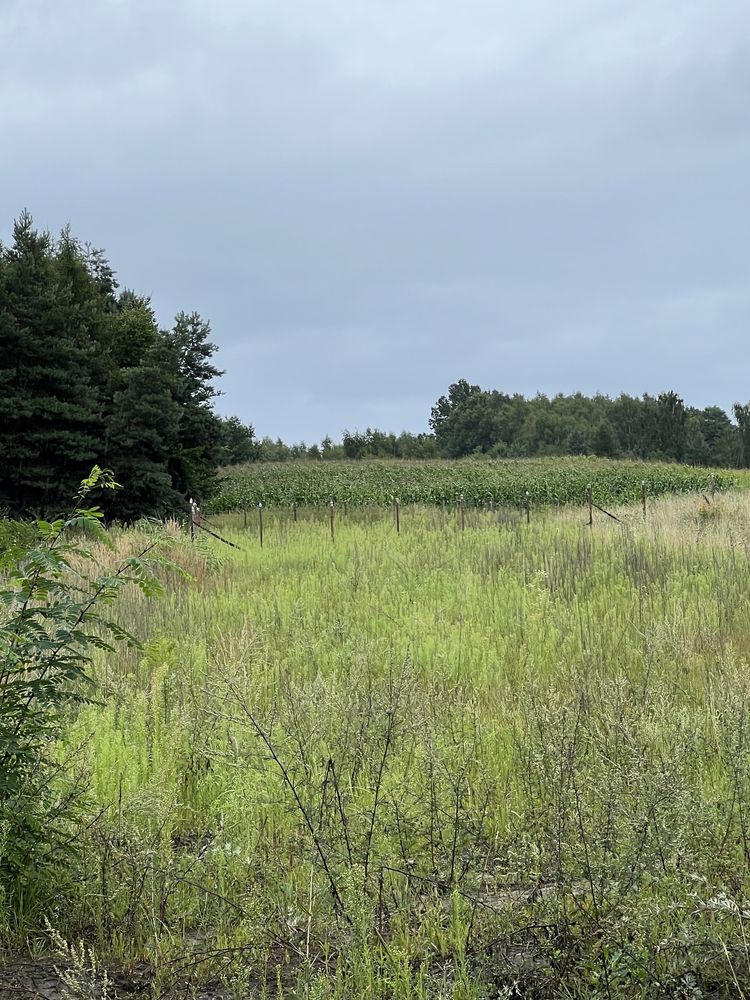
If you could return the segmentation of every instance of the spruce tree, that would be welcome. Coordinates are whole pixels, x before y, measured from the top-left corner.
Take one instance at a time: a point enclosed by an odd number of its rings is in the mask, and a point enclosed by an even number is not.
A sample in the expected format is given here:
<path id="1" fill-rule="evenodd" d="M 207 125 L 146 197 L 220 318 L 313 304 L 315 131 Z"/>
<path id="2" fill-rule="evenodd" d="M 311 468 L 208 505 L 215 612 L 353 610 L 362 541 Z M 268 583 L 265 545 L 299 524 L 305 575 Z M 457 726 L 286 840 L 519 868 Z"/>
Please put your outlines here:
<path id="1" fill-rule="evenodd" d="M 78 242 L 66 228 L 55 242 L 48 234 L 37 231 L 28 212 L 16 222 L 10 247 L 0 246 L 0 506 L 16 512 L 56 513 L 94 464 L 107 465 L 126 486 L 108 512 L 124 519 L 181 508 L 188 493 L 203 500 L 213 488 L 216 467 L 223 456 L 244 457 L 253 446 L 252 428 L 231 424 L 231 440 L 212 407 L 217 391 L 212 382 L 222 373 L 211 362 L 217 347 L 210 341 L 210 326 L 196 313 L 178 313 L 172 331 L 160 331 L 149 300 L 126 289 L 118 295 L 118 283 L 103 251 Z"/>
<path id="2" fill-rule="evenodd" d="M 221 437 L 221 444 L 219 452 L 220 464 L 225 465 L 234 465 L 254 461 L 257 456 L 257 443 L 255 439 L 253 426 L 249 425 L 244 425 L 237 416 L 220 419 Z"/>
<path id="3" fill-rule="evenodd" d="M 212 409 L 211 402 L 218 393 L 212 382 L 223 373 L 212 364 L 211 360 L 218 347 L 210 341 L 210 325 L 194 312 L 189 314 L 182 312 L 176 316 L 174 327 L 166 336 L 166 342 L 173 354 L 177 377 L 175 397 L 181 408 L 179 435 L 179 447 L 171 462 L 171 470 L 175 487 L 179 492 L 202 500 L 209 496 L 215 488 L 217 467 L 221 452 L 222 432 L 220 421 Z"/>
<path id="4" fill-rule="evenodd" d="M 90 327 L 95 312 L 85 273 L 71 267 L 72 247 L 63 239 L 58 247 L 47 233 L 35 231 L 31 216 L 24 212 L 14 226 L 12 246 L 0 249 L 0 502 L 15 512 L 57 512 L 77 488 L 78 483 L 97 460 L 101 435 L 100 408 L 101 369 Z"/>
<path id="5" fill-rule="evenodd" d="M 184 500 L 174 488 L 169 466 L 174 455 L 178 452 L 181 409 L 175 398 L 175 380 L 170 353 L 163 342 L 156 344 L 142 359 L 140 364 L 121 370 L 118 390 L 114 393 L 108 425 L 107 463 L 115 471 L 117 479 L 128 487 L 113 495 L 107 507 L 108 515 L 130 521 L 144 514 L 155 515 L 171 514 L 183 510 Z"/>

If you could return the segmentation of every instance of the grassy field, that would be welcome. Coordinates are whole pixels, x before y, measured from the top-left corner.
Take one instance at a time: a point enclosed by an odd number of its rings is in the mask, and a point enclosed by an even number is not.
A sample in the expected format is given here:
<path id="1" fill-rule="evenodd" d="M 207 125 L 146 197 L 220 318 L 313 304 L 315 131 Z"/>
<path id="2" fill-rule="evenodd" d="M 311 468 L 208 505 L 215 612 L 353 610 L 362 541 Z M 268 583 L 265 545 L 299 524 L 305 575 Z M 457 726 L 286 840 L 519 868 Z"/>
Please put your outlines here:
<path id="1" fill-rule="evenodd" d="M 334 542 L 321 512 L 267 511 L 263 550 L 239 514 L 212 523 L 238 550 L 204 536 L 194 547 L 173 528 L 166 532 L 165 548 L 189 576 L 169 573 L 166 597 L 152 602 L 126 591 L 117 613 L 146 645 L 98 660 L 99 703 L 81 707 L 58 753 L 89 791 L 69 869 L 61 866 L 54 896 L 30 882 L 22 906 L 5 918 L 7 939 L 33 941 L 44 916 L 70 942 L 84 936 L 103 962 L 127 967 L 151 982 L 155 996 L 213 981 L 238 997 L 487 1000 L 500 997 L 730 997 L 750 990 L 746 900 L 750 884 L 750 500 L 739 493 L 717 496 L 712 506 L 692 496 L 654 502 L 645 521 L 639 509 L 619 509 L 620 524 L 599 515 L 591 529 L 582 510 L 552 511 L 526 520 L 509 511 L 469 510 L 461 532 L 454 510 L 409 509 L 397 534 L 388 511 L 354 511 L 337 517 Z M 120 555 L 139 543 L 137 530 L 116 536 Z"/>
<path id="2" fill-rule="evenodd" d="M 351 506 L 389 506 L 395 497 L 405 504 L 442 505 L 456 503 L 462 495 L 469 506 L 520 506 L 528 498 L 532 505 L 579 504 L 591 484 L 596 502 L 603 505 L 634 502 L 640 498 L 644 482 L 650 496 L 699 492 L 750 484 L 747 471 L 707 469 L 672 464 L 579 457 L 556 457 L 512 460 L 475 459 L 420 461 L 390 460 L 334 461 L 301 461 L 278 463 L 255 463 L 226 469 L 222 477 L 219 495 L 205 508 L 214 512 L 230 512 L 256 506 L 324 505 L 333 500 L 336 504 Z"/>

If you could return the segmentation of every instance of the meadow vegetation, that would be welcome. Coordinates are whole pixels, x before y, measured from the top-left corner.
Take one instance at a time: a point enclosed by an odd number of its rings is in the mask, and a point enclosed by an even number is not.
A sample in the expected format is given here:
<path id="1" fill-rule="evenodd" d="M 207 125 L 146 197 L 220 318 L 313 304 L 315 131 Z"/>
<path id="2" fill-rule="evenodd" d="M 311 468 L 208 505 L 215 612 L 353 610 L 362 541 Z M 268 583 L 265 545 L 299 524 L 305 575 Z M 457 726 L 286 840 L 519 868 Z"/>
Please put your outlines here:
<path id="1" fill-rule="evenodd" d="M 236 996 L 290 998 L 664 997 L 743 996 L 750 988 L 747 934 L 750 846 L 750 500 L 741 492 L 713 498 L 679 497 L 616 511 L 619 523 L 600 515 L 591 529 L 582 508 L 534 513 L 530 523 L 512 509 L 469 509 L 462 532 L 455 509 L 404 508 L 398 535 L 389 510 L 338 510 L 334 541 L 323 510 L 266 510 L 264 548 L 239 513 L 210 522 L 237 550 L 204 536 L 192 546 L 177 525 L 116 530 L 92 548 L 104 575 L 158 538 L 172 565 L 157 569 L 166 593 L 155 601 L 138 588 L 120 589 L 116 621 L 143 645 L 95 654 L 96 699 L 71 706 L 69 721 L 52 750 L 65 775 L 76 769 L 76 809 L 58 820 L 54 836 L 68 844 L 48 865 L 6 883 L 0 916 L 6 946 L 44 950 L 50 939 L 44 920 L 70 943 L 84 938 L 98 961 L 140 975 L 156 996 L 212 981 Z"/>

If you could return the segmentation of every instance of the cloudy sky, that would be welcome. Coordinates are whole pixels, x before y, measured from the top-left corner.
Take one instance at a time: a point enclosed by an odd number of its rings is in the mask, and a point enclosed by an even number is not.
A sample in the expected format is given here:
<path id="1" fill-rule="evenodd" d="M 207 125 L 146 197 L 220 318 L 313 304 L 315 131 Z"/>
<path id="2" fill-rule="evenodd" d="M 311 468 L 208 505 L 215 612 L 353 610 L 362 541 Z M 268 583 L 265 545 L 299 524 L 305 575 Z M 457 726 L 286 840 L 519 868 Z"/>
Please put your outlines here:
<path id="1" fill-rule="evenodd" d="M 425 429 L 431 404 L 458 377 L 510 392 L 656 392 L 672 386 L 696 406 L 750 398 L 750 10 L 747 0 L 133 0 L 0 0 L 0 234 L 7 237 L 13 218 L 26 206 L 44 229 L 71 223 L 76 235 L 106 249 L 124 285 L 150 293 L 163 326 L 180 309 L 197 310 L 211 321 L 225 374 L 219 409 L 253 423 L 259 433 L 310 441 L 346 428 Z"/>

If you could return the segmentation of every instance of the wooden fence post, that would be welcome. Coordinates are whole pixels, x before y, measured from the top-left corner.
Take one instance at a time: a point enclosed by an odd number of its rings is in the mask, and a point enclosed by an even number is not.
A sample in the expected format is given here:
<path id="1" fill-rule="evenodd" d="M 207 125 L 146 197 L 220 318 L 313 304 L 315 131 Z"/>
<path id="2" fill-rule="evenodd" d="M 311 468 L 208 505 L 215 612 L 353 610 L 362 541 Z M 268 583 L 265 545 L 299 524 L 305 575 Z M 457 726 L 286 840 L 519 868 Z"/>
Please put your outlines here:
<path id="1" fill-rule="evenodd" d="M 645 479 L 642 483 L 642 505 L 643 517 L 645 521 L 647 514 L 647 487 Z"/>
<path id="2" fill-rule="evenodd" d="M 525 496 L 525 501 L 526 523 L 529 524 L 530 522 L 530 495 L 529 491 L 526 491 Z"/>
<path id="3" fill-rule="evenodd" d="M 195 525 L 195 502 L 191 496 L 189 499 L 189 509 L 190 527 L 191 541 L 195 541 L 196 532 Z"/>
<path id="4" fill-rule="evenodd" d="M 587 491 L 587 500 L 589 512 L 589 519 L 588 523 L 589 527 L 593 527 L 593 503 L 592 488 L 592 484 L 588 484 Z"/>
<path id="5" fill-rule="evenodd" d="M 295 524 L 297 521 L 297 506 L 296 502 L 293 502 L 292 508 L 293 514 L 293 520 Z"/>
<path id="6" fill-rule="evenodd" d="M 329 506 L 329 511 L 330 531 L 332 543 L 335 540 L 334 515 L 334 502 L 335 501 L 331 500 Z"/>
<path id="7" fill-rule="evenodd" d="M 259 524 L 259 532 L 260 548 L 263 549 L 263 506 L 262 502 L 258 502 Z"/>
<path id="8" fill-rule="evenodd" d="M 465 505 L 464 494 L 461 493 L 459 503 L 460 525 L 461 531 L 465 531 Z"/>
<path id="9" fill-rule="evenodd" d="M 395 497 L 394 504 L 395 522 L 396 530 L 397 534 L 400 534 L 400 506 L 399 499 Z"/>

